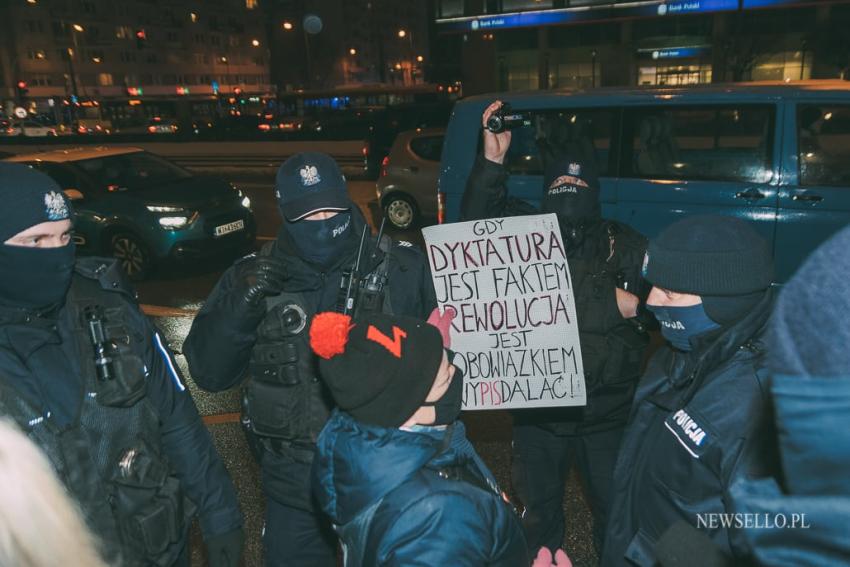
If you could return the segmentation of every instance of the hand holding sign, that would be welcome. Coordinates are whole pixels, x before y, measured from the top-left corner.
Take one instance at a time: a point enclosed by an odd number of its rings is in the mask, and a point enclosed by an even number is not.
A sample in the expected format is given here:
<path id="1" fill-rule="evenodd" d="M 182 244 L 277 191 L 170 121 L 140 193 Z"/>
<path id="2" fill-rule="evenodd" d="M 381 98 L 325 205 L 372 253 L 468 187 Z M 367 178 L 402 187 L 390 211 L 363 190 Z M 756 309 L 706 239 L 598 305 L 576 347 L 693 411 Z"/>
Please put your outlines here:
<path id="1" fill-rule="evenodd" d="M 443 345 L 446 349 L 451 347 L 451 324 L 458 312 L 452 307 L 448 305 L 441 316 L 439 307 L 435 308 L 431 313 L 427 321 L 430 324 L 436 327 L 440 332 L 443 339 Z"/>

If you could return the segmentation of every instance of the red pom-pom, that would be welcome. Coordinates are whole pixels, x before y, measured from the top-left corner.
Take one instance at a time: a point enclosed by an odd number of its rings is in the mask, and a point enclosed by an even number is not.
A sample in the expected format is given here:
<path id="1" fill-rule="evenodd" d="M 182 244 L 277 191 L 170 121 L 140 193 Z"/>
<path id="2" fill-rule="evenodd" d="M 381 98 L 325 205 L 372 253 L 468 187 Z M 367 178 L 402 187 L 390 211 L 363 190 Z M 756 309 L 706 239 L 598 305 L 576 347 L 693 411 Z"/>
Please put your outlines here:
<path id="1" fill-rule="evenodd" d="M 313 350 L 317 355 L 325 359 L 329 359 L 336 355 L 343 353 L 349 337 L 349 333 L 352 327 L 350 316 L 332 312 L 326 312 L 315 315 L 310 330 L 310 343 Z"/>

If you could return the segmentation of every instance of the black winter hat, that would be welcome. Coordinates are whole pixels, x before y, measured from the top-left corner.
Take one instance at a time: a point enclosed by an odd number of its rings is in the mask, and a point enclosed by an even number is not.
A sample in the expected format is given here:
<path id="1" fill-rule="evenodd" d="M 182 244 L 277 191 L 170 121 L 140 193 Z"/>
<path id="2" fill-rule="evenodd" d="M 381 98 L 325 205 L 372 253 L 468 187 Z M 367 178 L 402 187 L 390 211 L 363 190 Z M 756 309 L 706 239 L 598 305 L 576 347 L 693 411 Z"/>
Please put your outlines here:
<path id="1" fill-rule="evenodd" d="M 673 291 L 701 296 L 706 314 L 717 323 L 728 326 L 741 319 L 760 301 L 773 280 L 773 267 L 772 254 L 767 242 L 744 220 L 727 216 L 700 215 L 685 218 L 671 225 L 650 243 L 644 262 L 644 277 L 654 285 Z"/>
<path id="2" fill-rule="evenodd" d="M 347 183 L 336 162 L 331 156 L 318 152 L 302 152 L 292 156 L 281 165 L 276 176 L 275 190 L 281 212 L 285 219 L 294 222 L 319 211 L 342 211 L 350 209 L 352 204 L 347 191 Z"/>
<path id="3" fill-rule="evenodd" d="M 767 242 L 745 221 L 734 217 L 715 215 L 699 215 L 687 217 L 672 224 L 650 242 L 643 269 L 644 277 L 654 285 L 673 291 L 703 296 L 739 296 L 755 294 L 769 288 L 774 276 L 772 254 Z"/>
<path id="4" fill-rule="evenodd" d="M 49 176 L 23 164 L 7 162 L 0 162 L 0 234 L 0 244 L 24 230 L 44 222 L 72 219 L 72 209 L 69 201 L 58 184 Z"/>
<path id="5" fill-rule="evenodd" d="M 561 154 L 547 162 L 544 168 L 544 192 L 541 202 L 541 210 L 546 213 L 556 213 L 571 222 L 578 223 L 583 220 L 601 217 L 601 208 L 599 200 L 600 188 L 598 177 L 592 164 L 567 154 Z"/>
<path id="6" fill-rule="evenodd" d="M 311 347 L 318 356 L 320 373 L 338 406 L 363 423 L 390 428 L 398 427 L 407 421 L 424 402 L 435 381 L 443 356 L 442 338 L 438 329 L 424 321 L 407 317 L 372 314 L 355 320 L 339 313 L 328 312 L 315 315 L 310 330 Z"/>

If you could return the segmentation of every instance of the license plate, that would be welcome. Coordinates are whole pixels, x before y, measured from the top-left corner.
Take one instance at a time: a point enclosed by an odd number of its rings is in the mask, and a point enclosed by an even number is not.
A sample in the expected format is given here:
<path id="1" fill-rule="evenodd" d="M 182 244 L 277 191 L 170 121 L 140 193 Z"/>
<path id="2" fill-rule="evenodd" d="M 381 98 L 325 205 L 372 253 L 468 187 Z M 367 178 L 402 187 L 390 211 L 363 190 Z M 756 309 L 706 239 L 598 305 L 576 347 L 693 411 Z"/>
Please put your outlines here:
<path id="1" fill-rule="evenodd" d="M 234 232 L 244 229 L 244 222 L 242 219 L 215 227 L 215 236 L 220 236 Z"/>

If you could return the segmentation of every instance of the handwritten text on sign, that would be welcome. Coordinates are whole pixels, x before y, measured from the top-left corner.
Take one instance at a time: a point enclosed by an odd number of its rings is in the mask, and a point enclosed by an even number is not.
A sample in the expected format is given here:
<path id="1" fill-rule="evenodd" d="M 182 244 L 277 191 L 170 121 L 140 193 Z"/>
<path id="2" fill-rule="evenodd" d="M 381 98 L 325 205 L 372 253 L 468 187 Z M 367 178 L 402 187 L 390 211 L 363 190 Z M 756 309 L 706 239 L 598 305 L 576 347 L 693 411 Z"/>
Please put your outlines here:
<path id="1" fill-rule="evenodd" d="M 458 312 L 452 324 L 452 348 L 456 353 L 454 362 L 464 374 L 464 409 L 524 408 L 585 405 L 586 397 L 575 307 L 569 270 L 556 216 L 552 214 L 482 220 L 423 228 L 438 303 L 441 308 L 452 307 Z"/>

